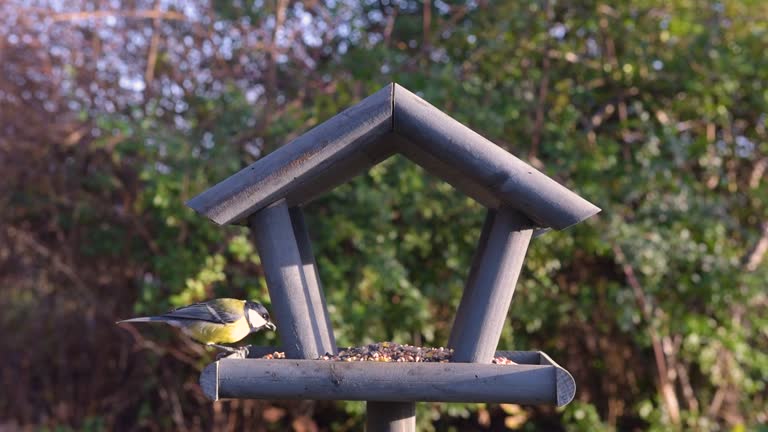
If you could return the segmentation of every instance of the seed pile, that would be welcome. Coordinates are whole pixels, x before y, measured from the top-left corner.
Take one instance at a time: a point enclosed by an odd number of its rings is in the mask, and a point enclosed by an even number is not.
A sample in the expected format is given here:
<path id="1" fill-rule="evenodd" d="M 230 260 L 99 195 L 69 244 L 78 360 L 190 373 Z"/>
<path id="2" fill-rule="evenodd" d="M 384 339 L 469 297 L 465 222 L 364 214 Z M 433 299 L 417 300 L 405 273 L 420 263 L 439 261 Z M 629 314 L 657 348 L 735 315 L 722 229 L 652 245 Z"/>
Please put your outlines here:
<path id="1" fill-rule="evenodd" d="M 350 362 L 355 361 L 398 362 L 439 362 L 444 363 L 449 362 L 454 350 L 441 347 L 437 348 L 419 347 L 408 345 L 403 345 L 392 342 L 380 342 L 361 347 L 352 347 L 342 350 L 336 355 L 327 354 L 320 357 L 321 360 L 344 361 Z"/>
<path id="2" fill-rule="evenodd" d="M 285 359 L 285 353 L 283 352 L 279 352 L 275 351 L 275 352 L 271 354 L 267 354 L 262 357 L 264 359 Z"/>
<path id="3" fill-rule="evenodd" d="M 494 364 L 511 365 L 515 365 L 519 363 L 517 363 L 504 356 L 495 356 L 492 360 L 493 365 Z"/>
<path id="4" fill-rule="evenodd" d="M 354 362 L 355 361 L 392 362 L 429 362 L 446 363 L 450 361 L 453 355 L 453 350 L 448 348 L 418 347 L 406 344 L 400 344 L 392 342 L 381 342 L 359 347 L 350 347 L 339 351 L 337 355 L 326 354 L 318 358 L 318 360 Z M 518 364 L 503 356 L 493 357 L 492 364 Z M 263 359 L 284 359 L 286 355 L 282 352 L 264 355 Z"/>

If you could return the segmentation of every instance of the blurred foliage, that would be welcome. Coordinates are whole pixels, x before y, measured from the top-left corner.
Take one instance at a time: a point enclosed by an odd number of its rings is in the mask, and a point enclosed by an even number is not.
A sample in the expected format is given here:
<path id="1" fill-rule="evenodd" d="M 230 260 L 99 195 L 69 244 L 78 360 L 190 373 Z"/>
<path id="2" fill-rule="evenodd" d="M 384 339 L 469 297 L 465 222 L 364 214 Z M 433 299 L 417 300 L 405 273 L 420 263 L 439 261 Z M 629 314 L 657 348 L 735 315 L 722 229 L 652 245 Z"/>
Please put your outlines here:
<path id="1" fill-rule="evenodd" d="M 0 372 L 5 391 L 0 399 L 0 427 L 52 430 L 313 430 L 360 430 L 363 423 L 364 403 L 274 403 L 267 401 L 206 402 L 196 383 L 199 372 L 215 355 L 165 328 L 114 327 L 114 320 L 222 295 L 269 301 L 259 259 L 243 227 L 218 227 L 185 208 L 184 201 L 392 81 L 398 82 L 603 208 L 603 213 L 567 231 L 549 233 L 533 240 L 499 348 L 545 351 L 575 375 L 578 399 L 563 409 L 473 404 L 418 404 L 420 430 L 758 430 L 768 422 L 768 299 L 766 295 L 768 232 L 768 87 L 768 3 L 757 1 L 656 0 L 555 2 L 337 1 L 136 1 L 45 2 L 34 8 L 16 0 L 0 4 L 0 219 L 0 346 L 7 355 Z M 307 206 L 306 214 L 339 346 L 386 340 L 425 345 L 445 345 L 484 215 L 482 207 L 398 156 Z M 258 344 L 278 343 L 274 334 L 257 334 L 247 341 Z"/>

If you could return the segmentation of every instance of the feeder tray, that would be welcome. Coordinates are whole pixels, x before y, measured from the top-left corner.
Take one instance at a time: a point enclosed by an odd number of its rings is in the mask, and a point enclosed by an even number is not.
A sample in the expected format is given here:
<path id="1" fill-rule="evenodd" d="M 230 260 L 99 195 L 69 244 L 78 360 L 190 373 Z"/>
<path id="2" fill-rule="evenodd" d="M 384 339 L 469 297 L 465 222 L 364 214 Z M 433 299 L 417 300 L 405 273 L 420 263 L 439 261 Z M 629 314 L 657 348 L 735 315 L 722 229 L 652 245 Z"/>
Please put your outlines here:
<path id="1" fill-rule="evenodd" d="M 426 401 L 433 402 L 483 402 L 566 405 L 575 396 L 575 383 L 571 375 L 543 352 L 531 351 L 498 351 L 495 356 L 510 358 L 516 365 L 426 362 L 391 362 L 277 359 L 273 360 L 254 358 L 238 359 L 224 358 L 206 367 L 199 380 L 206 396 L 212 400 L 235 398 L 293 400 L 342 400 L 408 402 Z M 263 351 L 273 352 L 277 350 L 268 348 Z"/>

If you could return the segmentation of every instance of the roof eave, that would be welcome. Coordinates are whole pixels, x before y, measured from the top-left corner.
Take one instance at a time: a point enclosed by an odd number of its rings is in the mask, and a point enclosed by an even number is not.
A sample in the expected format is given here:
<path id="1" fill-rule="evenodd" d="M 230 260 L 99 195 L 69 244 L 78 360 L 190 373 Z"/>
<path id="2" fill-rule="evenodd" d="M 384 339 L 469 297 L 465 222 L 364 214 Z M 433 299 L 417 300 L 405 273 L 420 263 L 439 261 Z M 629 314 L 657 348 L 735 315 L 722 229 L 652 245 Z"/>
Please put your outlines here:
<path id="1" fill-rule="evenodd" d="M 403 87 L 395 84 L 394 93 L 394 132 L 420 148 L 420 153 L 427 153 L 447 166 L 459 171 L 472 183 L 486 188 L 504 204 L 523 212 L 533 221 L 543 227 L 550 227 L 560 230 L 575 224 L 599 212 L 599 208 L 441 111 Z"/>
<path id="2" fill-rule="evenodd" d="M 238 223 L 257 211 L 282 199 L 286 199 L 289 205 L 300 205 L 341 184 L 397 152 L 405 156 L 489 208 L 506 206 L 519 210 L 540 227 L 561 230 L 598 213 L 600 209 L 500 147 L 473 131 L 401 86 L 390 84 L 377 92 L 200 194 L 186 203 L 194 210 L 219 224 Z"/>
<path id="3" fill-rule="evenodd" d="M 253 213 L 287 196 L 299 196 L 319 193 L 317 180 L 329 188 L 340 184 L 390 155 L 387 147 L 376 144 L 392 130 L 392 104 L 393 85 L 389 85 L 317 126 L 289 143 L 272 152 L 188 201 L 188 206 L 220 225 L 238 222 Z"/>

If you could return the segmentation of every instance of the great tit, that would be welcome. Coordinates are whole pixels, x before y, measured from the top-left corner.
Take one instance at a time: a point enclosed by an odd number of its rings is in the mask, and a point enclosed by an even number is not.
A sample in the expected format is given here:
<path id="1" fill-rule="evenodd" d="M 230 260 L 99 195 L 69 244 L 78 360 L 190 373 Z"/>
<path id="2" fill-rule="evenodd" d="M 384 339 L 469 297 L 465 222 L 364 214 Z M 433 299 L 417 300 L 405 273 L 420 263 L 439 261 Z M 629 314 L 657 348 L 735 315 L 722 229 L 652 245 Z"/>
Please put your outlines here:
<path id="1" fill-rule="evenodd" d="M 116 323 L 139 322 L 162 322 L 179 328 L 193 339 L 205 345 L 212 346 L 231 352 L 238 352 L 234 348 L 218 345 L 221 343 L 232 343 L 240 341 L 252 332 L 257 332 L 266 327 L 275 331 L 276 327 L 270 320 L 269 313 L 263 305 L 255 301 L 249 301 L 227 298 L 221 298 L 178 308 L 158 316 L 140 317 L 120 321 Z"/>

